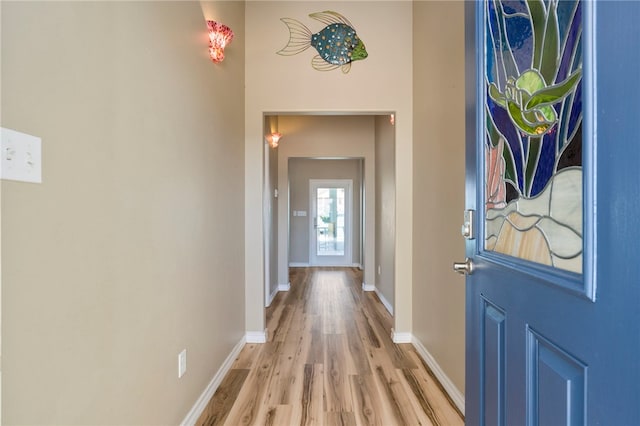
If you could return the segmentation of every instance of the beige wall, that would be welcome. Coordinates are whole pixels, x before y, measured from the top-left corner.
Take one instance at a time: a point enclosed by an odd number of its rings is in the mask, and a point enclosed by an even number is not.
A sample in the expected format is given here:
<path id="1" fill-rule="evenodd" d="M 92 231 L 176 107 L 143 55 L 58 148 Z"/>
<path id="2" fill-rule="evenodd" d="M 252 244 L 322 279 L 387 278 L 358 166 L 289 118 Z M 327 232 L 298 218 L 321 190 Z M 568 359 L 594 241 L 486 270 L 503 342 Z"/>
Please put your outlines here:
<path id="1" fill-rule="evenodd" d="M 289 216 L 289 263 L 307 264 L 311 263 L 310 254 L 310 229 L 313 219 L 310 195 L 310 179 L 347 179 L 352 181 L 351 202 L 348 208 L 352 217 L 351 224 L 351 257 L 349 263 L 358 265 L 360 261 L 361 212 L 359 195 L 362 181 L 361 176 L 361 159 L 324 159 L 290 158 L 288 166 L 289 198 L 290 209 Z M 303 210 L 307 212 L 307 216 L 301 217 L 292 215 L 292 210 Z"/>
<path id="2" fill-rule="evenodd" d="M 396 168 L 397 172 L 396 285 L 395 303 L 400 305 L 395 320 L 396 331 L 411 332 L 412 250 L 412 179 L 413 112 L 412 77 L 412 3 L 403 1 L 354 1 L 292 2 L 251 1 L 246 4 L 247 51 L 246 56 L 245 165 L 245 183 L 246 312 L 247 330 L 264 331 L 263 286 L 263 245 L 259 239 L 263 234 L 261 213 L 263 204 L 262 153 L 263 113 L 332 112 L 366 113 L 397 111 L 396 138 L 397 147 Z M 353 64 L 350 73 L 344 74 L 339 70 L 320 72 L 311 68 L 311 59 L 315 54 L 312 48 L 295 56 L 285 57 L 274 53 L 286 45 L 289 33 L 286 27 L 279 19 L 285 17 L 298 19 L 315 31 L 322 29 L 322 24 L 309 18 L 307 14 L 325 10 L 339 11 L 350 20 L 367 47 L 369 54 L 367 59 Z"/>
<path id="3" fill-rule="evenodd" d="M 244 5 L 239 2 L 205 4 L 206 17 L 199 2 L 2 2 L 2 126 L 43 137 L 43 183 L 39 185 L 2 181 L 2 255 L 3 423 L 13 424 L 176 424 L 181 421 L 244 333 L 244 198 L 243 90 L 244 78 Z M 208 60 L 205 18 L 216 18 L 231 26 L 237 34 L 222 65 Z M 185 377 L 177 379 L 177 355 L 186 347 L 189 365 Z"/>
<path id="4" fill-rule="evenodd" d="M 375 180 L 376 185 L 375 198 L 376 223 L 375 228 L 375 286 L 379 295 L 389 304 L 393 311 L 395 291 L 395 226 L 396 193 L 395 176 L 395 126 L 391 124 L 389 115 L 375 117 L 375 165 L 376 169 Z"/>
<path id="5" fill-rule="evenodd" d="M 424 345 L 460 391 L 464 393 L 464 278 L 452 272 L 452 262 L 464 259 L 464 243 L 460 233 L 464 204 L 464 36 L 464 2 L 452 1 L 414 2 L 414 27 L 415 31 L 414 50 L 414 112 L 414 192 L 413 335 Z M 427 42 L 438 39 L 437 43 Z"/>

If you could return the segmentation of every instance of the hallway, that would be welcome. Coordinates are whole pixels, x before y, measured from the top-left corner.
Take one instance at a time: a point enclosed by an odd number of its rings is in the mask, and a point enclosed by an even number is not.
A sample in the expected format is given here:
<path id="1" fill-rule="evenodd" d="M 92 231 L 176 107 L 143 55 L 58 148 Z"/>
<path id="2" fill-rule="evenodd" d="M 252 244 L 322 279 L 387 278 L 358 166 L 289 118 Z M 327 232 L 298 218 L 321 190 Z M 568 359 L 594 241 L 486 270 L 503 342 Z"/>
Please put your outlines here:
<path id="1" fill-rule="evenodd" d="M 461 425 L 465 422 L 411 344 L 394 344 L 391 339 L 392 318 L 374 293 L 361 291 L 362 272 L 355 268 L 291 268 L 290 273 L 291 291 L 279 293 L 267 311 L 268 343 L 262 344 L 246 344 L 198 421 L 198 425 Z"/>

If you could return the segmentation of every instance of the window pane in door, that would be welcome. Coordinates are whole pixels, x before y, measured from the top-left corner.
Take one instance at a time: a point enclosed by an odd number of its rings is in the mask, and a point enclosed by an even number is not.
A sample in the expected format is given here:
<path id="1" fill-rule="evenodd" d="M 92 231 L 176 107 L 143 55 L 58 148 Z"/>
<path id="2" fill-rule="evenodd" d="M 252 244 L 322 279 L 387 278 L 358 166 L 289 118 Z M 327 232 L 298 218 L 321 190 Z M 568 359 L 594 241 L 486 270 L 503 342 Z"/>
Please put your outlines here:
<path id="1" fill-rule="evenodd" d="M 345 192 L 344 188 L 318 188 L 316 194 L 317 215 L 316 218 L 316 256 L 344 256 L 345 220 Z"/>
<path id="2" fill-rule="evenodd" d="M 486 115 L 484 141 L 485 165 L 485 250 L 505 254 L 581 274 L 583 249 L 582 210 L 583 179 L 582 162 L 582 33 L 582 2 L 578 0 L 554 1 L 521 1 L 496 0 L 483 2 L 486 12 L 485 31 L 485 110 Z"/>

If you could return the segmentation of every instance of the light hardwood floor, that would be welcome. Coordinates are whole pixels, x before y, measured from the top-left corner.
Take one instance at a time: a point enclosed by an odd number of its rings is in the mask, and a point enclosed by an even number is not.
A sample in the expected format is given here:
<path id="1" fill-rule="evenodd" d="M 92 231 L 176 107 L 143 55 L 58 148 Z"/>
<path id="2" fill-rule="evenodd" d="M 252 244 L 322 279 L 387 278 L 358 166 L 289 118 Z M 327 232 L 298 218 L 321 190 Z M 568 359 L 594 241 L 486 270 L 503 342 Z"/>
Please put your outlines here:
<path id="1" fill-rule="evenodd" d="M 278 294 L 267 311 L 268 342 L 264 344 L 246 344 L 198 421 L 198 425 L 370 425 L 390 426 L 419 425 L 464 425 L 464 419 L 447 396 L 433 374 L 410 344 L 394 344 L 390 338 L 392 318 L 374 293 L 361 291 L 362 272 L 355 268 L 292 268 L 290 275 L 291 291 Z"/>

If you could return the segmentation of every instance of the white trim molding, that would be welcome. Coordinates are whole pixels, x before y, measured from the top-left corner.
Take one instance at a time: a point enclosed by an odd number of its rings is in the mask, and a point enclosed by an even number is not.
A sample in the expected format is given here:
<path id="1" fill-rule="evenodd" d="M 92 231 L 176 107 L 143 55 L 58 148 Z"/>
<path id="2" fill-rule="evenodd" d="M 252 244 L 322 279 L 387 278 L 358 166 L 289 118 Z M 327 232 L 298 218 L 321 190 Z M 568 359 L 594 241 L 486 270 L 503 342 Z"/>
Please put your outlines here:
<path id="1" fill-rule="evenodd" d="M 195 425 L 197 421 L 223 380 L 226 375 L 230 370 L 235 360 L 246 343 L 244 337 L 235 346 L 227 357 L 218 371 L 214 375 L 212 379 L 189 412 L 181 423 L 181 426 L 188 426 Z"/>
<path id="2" fill-rule="evenodd" d="M 290 267 L 310 267 L 310 265 L 309 263 L 299 262 L 291 262 L 287 265 Z"/>
<path id="3" fill-rule="evenodd" d="M 265 331 L 247 331 L 246 334 L 245 339 L 246 343 L 266 343 L 268 334 L 267 333 L 267 329 L 263 330 Z"/>
<path id="4" fill-rule="evenodd" d="M 360 264 L 354 264 L 356 263 L 351 264 L 347 263 L 348 264 L 340 263 L 333 263 L 329 262 L 327 263 L 321 263 L 315 264 L 311 263 L 306 266 L 309 267 L 324 267 L 345 268 L 358 268 Z"/>
<path id="5" fill-rule="evenodd" d="M 412 343 L 413 335 L 409 332 L 399 332 L 395 331 L 392 327 L 391 332 L 391 338 L 393 342 L 398 344 L 401 343 Z"/>
<path id="6" fill-rule="evenodd" d="M 465 413 L 465 396 L 455 385 L 442 369 L 434 358 L 417 338 L 413 336 L 411 341 L 417 352 L 429 367 L 432 371 L 451 399 L 464 416 Z"/>
<path id="7" fill-rule="evenodd" d="M 289 291 L 291 286 L 290 282 L 286 284 L 279 284 L 277 290 L 279 292 L 285 292 Z"/>
<path id="8" fill-rule="evenodd" d="M 393 316 L 393 307 L 389 302 L 384 296 L 380 290 L 376 287 L 375 288 L 375 292 L 382 303 L 390 314 Z"/>
<path id="9" fill-rule="evenodd" d="M 267 302 L 266 307 L 269 307 L 273 301 L 276 296 L 278 292 L 286 292 L 290 290 L 290 283 L 286 283 L 288 284 L 279 284 L 275 290 L 270 294 Z"/>
<path id="10" fill-rule="evenodd" d="M 265 306 L 268 307 L 270 306 L 278 292 L 278 288 L 277 288 L 269 294 L 267 302 Z"/>
<path id="11" fill-rule="evenodd" d="M 325 179 L 309 178 L 309 211 L 310 219 L 308 222 L 309 236 L 309 255 L 308 259 L 311 266 L 344 267 L 352 267 L 356 265 L 353 261 L 352 251 L 353 243 L 352 227 L 353 219 L 353 179 Z M 342 255 L 325 253 L 321 255 L 317 252 L 318 240 L 317 242 L 319 222 L 317 220 L 319 216 L 317 192 L 321 188 L 332 188 L 344 190 L 343 220 L 344 238 Z"/>
<path id="12" fill-rule="evenodd" d="M 374 285 L 366 284 L 364 281 L 362 284 L 362 290 L 367 292 L 371 291 L 375 291 L 376 289 Z"/>

